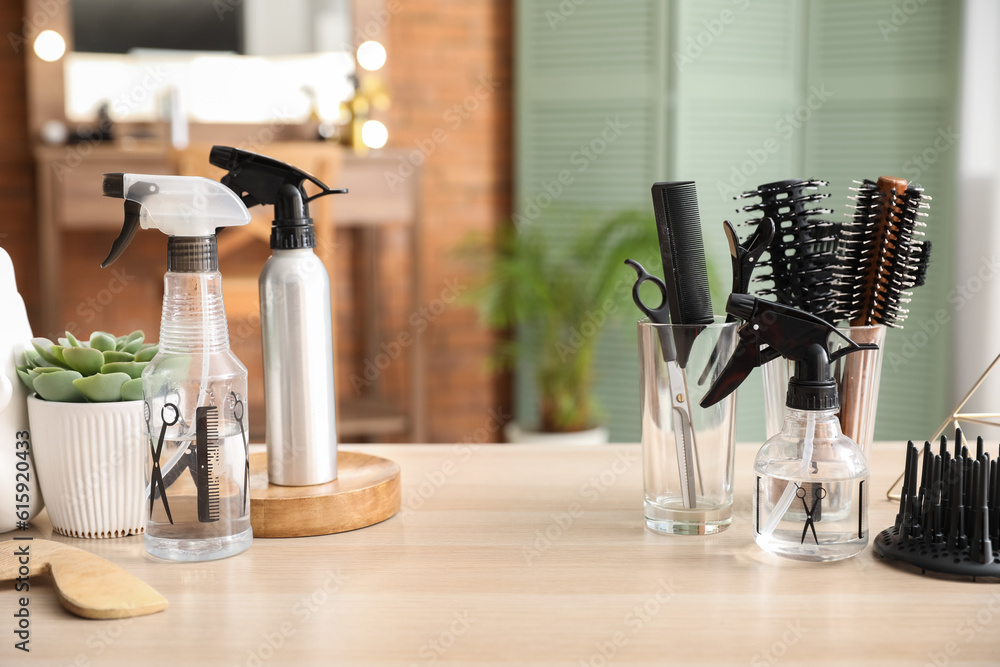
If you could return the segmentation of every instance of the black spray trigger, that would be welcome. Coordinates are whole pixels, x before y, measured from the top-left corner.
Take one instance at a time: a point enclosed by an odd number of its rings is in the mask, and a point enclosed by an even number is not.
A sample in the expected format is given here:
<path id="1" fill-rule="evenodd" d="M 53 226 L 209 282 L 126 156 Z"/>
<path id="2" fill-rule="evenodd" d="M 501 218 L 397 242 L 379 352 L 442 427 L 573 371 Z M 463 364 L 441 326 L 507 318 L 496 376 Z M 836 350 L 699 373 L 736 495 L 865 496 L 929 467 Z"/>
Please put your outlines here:
<path id="1" fill-rule="evenodd" d="M 839 397 L 836 383 L 830 373 L 830 361 L 850 353 L 878 347 L 872 344 L 859 344 L 839 332 L 835 327 L 819 317 L 792 307 L 767 301 L 745 294 L 731 294 L 727 303 L 726 312 L 746 322 L 739 330 L 740 343 L 736 353 L 721 375 L 717 378 L 701 403 L 702 407 L 708 407 L 735 390 L 749 374 L 752 368 L 779 356 L 795 362 L 795 372 L 789 383 L 786 404 L 790 408 L 804 410 L 825 410 L 839 407 Z M 828 349 L 830 333 L 843 337 L 850 345 L 833 353 Z M 753 346 L 767 346 L 754 352 Z"/>
<path id="2" fill-rule="evenodd" d="M 216 145 L 211 150 L 209 160 L 211 164 L 227 171 L 220 182 L 237 194 L 248 208 L 257 205 L 275 205 L 271 237 L 271 249 L 313 248 L 316 244 L 312 220 L 307 203 L 323 195 L 348 193 L 346 189 L 332 189 L 316 177 L 298 168 L 271 157 L 232 147 Z M 310 196 L 304 187 L 307 182 L 319 188 L 319 192 Z"/>
<path id="3" fill-rule="evenodd" d="M 132 200 L 125 200 L 124 205 L 124 218 L 122 230 L 113 243 L 112 249 L 106 259 L 101 263 L 101 267 L 105 268 L 114 262 L 123 254 L 138 231 L 142 205 Z"/>

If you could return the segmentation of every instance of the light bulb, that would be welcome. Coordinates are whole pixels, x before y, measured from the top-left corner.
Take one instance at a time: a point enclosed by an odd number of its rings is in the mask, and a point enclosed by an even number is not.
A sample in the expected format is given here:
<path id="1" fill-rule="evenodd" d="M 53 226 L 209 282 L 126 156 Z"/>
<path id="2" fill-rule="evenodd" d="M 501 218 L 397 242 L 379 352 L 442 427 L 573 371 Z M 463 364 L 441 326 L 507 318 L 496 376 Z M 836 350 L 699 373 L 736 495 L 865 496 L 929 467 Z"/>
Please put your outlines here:
<path id="1" fill-rule="evenodd" d="M 365 146 L 374 149 L 382 148 L 387 143 L 388 137 L 388 131 L 384 124 L 375 120 L 368 120 L 363 125 L 361 131 L 361 138 Z"/>
<path id="2" fill-rule="evenodd" d="M 381 68 L 385 64 L 387 57 L 385 48 L 378 41 L 366 41 L 359 46 L 357 50 L 357 60 L 360 66 L 369 71 L 375 71 Z"/>
<path id="3" fill-rule="evenodd" d="M 38 35 L 34 43 L 34 50 L 38 57 L 47 62 L 53 62 L 59 60 L 64 54 L 66 50 L 66 44 L 64 38 L 58 33 L 52 30 L 45 30 Z"/>

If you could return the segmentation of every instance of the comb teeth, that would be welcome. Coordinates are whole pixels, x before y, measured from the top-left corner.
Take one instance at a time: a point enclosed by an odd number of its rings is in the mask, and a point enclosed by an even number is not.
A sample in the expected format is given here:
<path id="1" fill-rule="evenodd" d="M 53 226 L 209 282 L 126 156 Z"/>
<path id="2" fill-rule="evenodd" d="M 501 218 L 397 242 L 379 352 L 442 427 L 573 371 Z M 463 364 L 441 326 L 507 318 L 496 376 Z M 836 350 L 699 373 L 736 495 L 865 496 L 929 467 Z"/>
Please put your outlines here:
<path id="1" fill-rule="evenodd" d="M 196 443 L 198 470 L 196 479 L 198 516 L 200 522 L 209 522 L 218 521 L 220 517 L 220 488 L 217 473 L 219 462 L 219 410 L 217 406 L 204 406 L 196 408 Z"/>
<path id="2" fill-rule="evenodd" d="M 652 187 L 652 194 L 668 301 L 672 324 L 710 324 L 714 321 L 696 189 L 694 181 L 655 183 Z"/>
<path id="3" fill-rule="evenodd" d="M 910 289 L 925 282 L 931 244 L 918 240 L 924 233 L 919 229 L 926 225 L 919 218 L 926 215 L 919 210 L 928 208 L 922 189 L 910 186 L 902 179 L 880 177 L 877 182 L 866 179 L 855 188 L 857 195 L 851 198 L 855 203 L 851 222 L 845 225 L 841 247 L 846 270 L 839 274 L 842 315 L 855 325 L 883 324 L 891 327 L 903 322 L 908 312 L 903 306 L 911 297 Z"/>
<path id="4" fill-rule="evenodd" d="M 875 541 L 876 552 L 885 557 L 909 562 L 924 570 L 977 577 L 1000 577 L 1000 483 L 997 460 L 992 458 L 979 438 L 974 457 L 964 445 L 961 430 L 956 429 L 954 453 L 948 451 L 946 438 L 942 436 L 940 450 L 935 454 L 927 441 L 920 456 L 913 441 L 908 442 L 903 486 L 895 525 L 882 532 Z M 917 468 L 920 458 L 923 462 L 918 488 Z"/>
<path id="5" fill-rule="evenodd" d="M 839 319 L 839 303 L 840 293 L 837 287 L 841 261 L 837 249 L 841 232 L 841 224 L 817 218 L 832 213 L 832 209 L 820 207 L 817 203 L 831 195 L 817 190 L 828 185 L 827 181 L 816 179 L 803 180 L 788 180 L 761 185 L 754 190 L 742 193 L 737 199 L 756 197 L 760 200 L 736 210 L 748 213 L 759 213 L 759 217 L 749 219 L 747 224 L 756 225 L 769 216 L 775 221 L 776 232 L 760 265 L 768 268 L 770 272 L 757 277 L 754 281 L 766 284 L 757 291 L 759 296 L 773 296 L 777 302 L 803 310 L 831 322 Z"/>

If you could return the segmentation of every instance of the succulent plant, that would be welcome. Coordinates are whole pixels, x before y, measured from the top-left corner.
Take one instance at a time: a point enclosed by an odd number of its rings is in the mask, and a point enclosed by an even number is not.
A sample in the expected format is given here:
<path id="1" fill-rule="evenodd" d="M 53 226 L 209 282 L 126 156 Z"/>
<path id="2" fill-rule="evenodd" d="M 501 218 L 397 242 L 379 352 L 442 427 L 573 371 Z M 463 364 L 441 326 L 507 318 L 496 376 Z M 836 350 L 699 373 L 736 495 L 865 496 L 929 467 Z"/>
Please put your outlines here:
<path id="1" fill-rule="evenodd" d="M 17 373 L 26 386 L 44 400 L 60 402 L 112 402 L 142 399 L 142 386 L 140 376 L 145 367 L 158 351 L 157 344 L 144 343 L 144 332 L 137 330 L 126 336 L 117 337 L 104 332 L 93 332 L 88 342 L 81 342 L 69 332 L 57 344 L 45 338 L 35 338 L 23 353 L 23 365 L 17 366 Z"/>

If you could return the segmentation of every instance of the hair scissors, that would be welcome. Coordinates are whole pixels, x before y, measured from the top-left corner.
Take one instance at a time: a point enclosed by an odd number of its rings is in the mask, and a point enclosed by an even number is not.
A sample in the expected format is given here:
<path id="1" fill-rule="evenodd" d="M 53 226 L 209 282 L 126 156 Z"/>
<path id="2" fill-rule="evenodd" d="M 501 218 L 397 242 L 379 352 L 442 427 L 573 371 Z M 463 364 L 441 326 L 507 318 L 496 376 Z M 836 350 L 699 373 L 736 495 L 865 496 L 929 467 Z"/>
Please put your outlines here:
<path id="1" fill-rule="evenodd" d="M 246 501 L 249 489 L 250 468 L 249 455 L 249 447 L 244 424 L 245 408 L 244 403 L 236 392 L 231 391 L 229 395 L 230 407 L 233 417 L 239 425 L 245 451 L 245 471 L 243 493 L 244 507 L 246 507 Z"/>
<path id="2" fill-rule="evenodd" d="M 817 485 L 812 488 L 814 499 L 811 507 L 807 506 L 806 497 L 808 494 L 804 486 L 799 486 L 796 491 L 796 495 L 802 502 L 806 517 L 801 539 L 799 544 L 803 544 L 807 534 L 811 528 L 815 542 L 818 546 L 818 539 L 815 527 L 815 522 L 817 519 L 817 509 L 821 510 L 820 503 L 827 495 L 827 490 L 820 485 Z"/>
<path id="3" fill-rule="evenodd" d="M 160 413 L 162 423 L 157 443 L 154 449 L 151 437 L 150 439 L 151 451 L 153 459 L 151 478 L 149 515 L 151 520 L 156 493 L 159 492 L 168 520 L 172 524 L 172 516 L 169 508 L 164 481 L 160 465 L 160 461 L 167 428 L 176 424 L 180 416 L 179 410 L 175 404 L 166 401 L 162 407 Z M 147 426 L 147 432 L 151 433 L 151 418 L 149 402 L 144 402 L 144 414 Z"/>
<path id="4" fill-rule="evenodd" d="M 674 434 L 680 477 L 682 502 L 685 508 L 697 507 L 696 475 L 700 480 L 700 467 L 697 460 L 697 451 L 692 421 L 689 395 L 685 373 L 678 359 L 672 332 L 665 328 L 659 328 L 658 333 L 661 344 L 661 349 L 666 365 L 671 406 L 673 413 L 671 423 Z M 633 300 L 642 312 L 646 314 L 653 323 L 666 325 L 670 321 L 666 287 L 663 281 L 646 271 L 638 261 L 628 259 L 624 262 L 636 271 L 637 277 L 632 289 Z M 659 306 L 652 308 L 643 302 L 639 293 L 640 286 L 645 282 L 651 282 L 659 289 L 662 298 Z"/>

